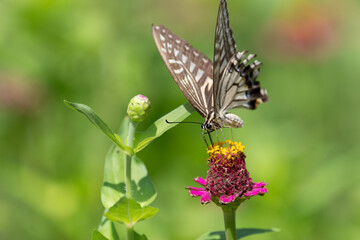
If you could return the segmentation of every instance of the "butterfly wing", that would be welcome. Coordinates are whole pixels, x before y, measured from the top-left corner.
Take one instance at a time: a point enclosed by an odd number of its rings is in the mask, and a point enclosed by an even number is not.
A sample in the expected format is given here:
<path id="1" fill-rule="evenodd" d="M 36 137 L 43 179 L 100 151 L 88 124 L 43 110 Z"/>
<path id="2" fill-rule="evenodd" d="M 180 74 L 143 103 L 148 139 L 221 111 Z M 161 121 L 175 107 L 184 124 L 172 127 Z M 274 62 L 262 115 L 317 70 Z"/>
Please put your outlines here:
<path id="1" fill-rule="evenodd" d="M 247 54 L 247 50 L 236 54 L 231 58 L 221 78 L 218 94 L 220 108 L 219 111 L 224 113 L 231 109 L 236 108 L 256 109 L 259 103 L 268 101 L 267 91 L 265 89 L 260 87 L 260 83 L 256 80 L 259 74 L 259 69 L 262 63 L 254 59 L 256 55 L 252 54 Z"/>
<path id="2" fill-rule="evenodd" d="M 168 29 L 162 25 L 152 27 L 153 38 L 162 58 L 175 81 L 185 96 L 195 109 L 205 118 L 213 109 L 213 80 L 212 76 L 213 70 L 213 66 L 211 60 L 193 47 L 187 42 L 174 34 Z"/>
<path id="3" fill-rule="evenodd" d="M 233 55 L 237 53 L 235 41 L 232 31 L 229 24 L 229 14 L 226 0 L 221 0 L 219 7 L 217 20 L 215 33 L 214 50 L 214 81 L 213 92 L 215 101 L 214 108 L 216 113 L 220 107 L 220 100 L 218 96 L 220 80 L 223 73 L 225 69 Z"/>
<path id="4" fill-rule="evenodd" d="M 254 60 L 255 54 L 247 54 L 247 51 L 239 52 L 237 51 L 235 42 L 232 31 L 229 24 L 229 14 L 226 0 L 220 0 L 215 36 L 214 57 L 214 84 L 213 88 L 215 113 L 217 116 L 234 108 L 240 108 L 255 109 L 259 103 L 268 101 L 268 96 L 266 90 L 260 87 L 259 82 L 255 80 L 259 74 L 259 70 L 261 62 Z"/>

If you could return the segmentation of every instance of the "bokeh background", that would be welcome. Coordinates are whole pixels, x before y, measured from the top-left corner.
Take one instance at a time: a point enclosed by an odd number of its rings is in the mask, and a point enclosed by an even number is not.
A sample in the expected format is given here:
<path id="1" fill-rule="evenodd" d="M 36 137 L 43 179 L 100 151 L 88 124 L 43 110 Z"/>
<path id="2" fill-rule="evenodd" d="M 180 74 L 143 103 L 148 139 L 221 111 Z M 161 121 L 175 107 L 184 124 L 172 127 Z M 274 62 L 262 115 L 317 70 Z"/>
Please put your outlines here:
<path id="1" fill-rule="evenodd" d="M 197 48 L 212 58 L 214 29 L 219 1 L 199 0 L 136 0 L 132 1 L 108 0 L 0 0 L 0 239 L 8 240 L 21 239 L 89 239 L 92 231 L 99 223 L 103 210 L 100 200 L 104 159 L 111 142 L 82 116 L 63 105 L 63 99 L 90 105 L 113 129 L 117 129 L 125 113 L 129 99 L 140 92 L 152 100 L 151 114 L 140 127 L 144 129 L 153 121 L 186 101 L 164 65 L 152 39 L 151 24 L 163 24 Z M 229 0 L 230 21 L 239 50 L 247 49 L 258 54 L 263 64 L 259 81 L 268 90 L 270 101 L 254 111 L 234 110 L 245 120 L 245 128 L 234 130 L 236 138 L 246 146 L 248 168 L 254 181 L 267 181 L 269 192 L 263 197 L 255 197 L 243 204 L 237 212 L 237 227 L 280 228 L 282 232 L 253 236 L 246 239 L 298 239 L 317 240 L 360 239 L 360 151 L 359 147 L 360 127 L 359 95 L 360 79 L 360 3 L 354 0 Z M 206 175 L 206 153 L 199 125 L 179 125 L 154 142 L 139 154 L 147 166 L 159 194 L 153 205 L 161 210 L 155 217 L 136 226 L 138 232 L 147 234 L 149 239 L 166 240 L 194 239 L 206 231 L 223 230 L 222 212 L 212 204 L 202 206 L 198 199 L 192 199 L 183 188 L 196 185 L 191 178 Z M 188 120 L 203 121 L 195 112 Z"/>

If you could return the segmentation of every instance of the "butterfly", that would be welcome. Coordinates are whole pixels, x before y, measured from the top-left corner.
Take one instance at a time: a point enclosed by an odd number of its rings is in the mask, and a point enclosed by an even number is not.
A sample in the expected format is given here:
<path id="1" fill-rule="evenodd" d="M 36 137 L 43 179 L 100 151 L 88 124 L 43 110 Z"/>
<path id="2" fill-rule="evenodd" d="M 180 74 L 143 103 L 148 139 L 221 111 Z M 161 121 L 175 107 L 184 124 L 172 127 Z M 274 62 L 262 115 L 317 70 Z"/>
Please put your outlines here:
<path id="1" fill-rule="evenodd" d="M 227 111 L 235 108 L 256 109 L 259 104 L 268 100 L 268 96 L 267 92 L 256 80 L 259 74 L 259 68 L 262 63 L 254 59 L 256 54 L 249 54 L 247 50 L 238 53 L 232 31 L 229 25 L 229 14 L 226 0 L 221 0 L 219 7 L 215 33 L 214 54 L 214 64 L 210 59 L 193 47 L 186 41 L 173 33 L 163 25 L 153 26 L 152 31 L 153 37 L 158 50 L 162 58 L 175 81 L 187 99 L 197 111 L 205 119 L 202 125 L 203 130 L 209 131 L 224 127 L 239 128 L 243 126 L 243 120 L 238 116 Z"/>

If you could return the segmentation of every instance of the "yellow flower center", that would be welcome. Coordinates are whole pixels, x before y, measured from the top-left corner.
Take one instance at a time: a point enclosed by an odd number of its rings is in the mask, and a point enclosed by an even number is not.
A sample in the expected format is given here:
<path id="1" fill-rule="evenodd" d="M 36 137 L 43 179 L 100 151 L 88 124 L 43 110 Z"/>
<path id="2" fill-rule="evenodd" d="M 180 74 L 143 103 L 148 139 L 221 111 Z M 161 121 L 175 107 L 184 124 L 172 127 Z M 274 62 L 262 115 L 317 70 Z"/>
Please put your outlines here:
<path id="1" fill-rule="evenodd" d="M 209 156 L 210 157 L 211 157 L 218 154 L 227 156 L 228 160 L 229 158 L 229 161 L 233 154 L 238 154 L 239 152 L 243 152 L 245 148 L 245 146 L 243 146 L 241 142 L 237 142 L 229 140 L 226 140 L 227 144 L 224 143 L 226 142 L 219 142 L 214 144 L 209 147 L 208 146 L 207 152 Z"/>

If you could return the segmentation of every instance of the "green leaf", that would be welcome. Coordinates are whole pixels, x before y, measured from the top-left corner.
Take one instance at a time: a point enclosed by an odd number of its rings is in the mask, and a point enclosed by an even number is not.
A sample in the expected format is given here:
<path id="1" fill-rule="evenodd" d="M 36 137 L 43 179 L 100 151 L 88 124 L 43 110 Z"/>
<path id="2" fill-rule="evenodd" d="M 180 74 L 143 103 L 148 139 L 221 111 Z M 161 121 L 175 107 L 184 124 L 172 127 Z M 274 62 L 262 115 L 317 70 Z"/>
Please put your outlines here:
<path id="1" fill-rule="evenodd" d="M 176 122 L 180 122 L 190 116 L 194 109 L 189 102 L 187 102 L 169 113 L 165 115 L 156 121 L 143 132 L 137 132 L 135 136 L 135 142 L 134 146 L 136 146 L 134 150 L 136 152 L 138 152 L 145 148 L 150 142 L 159 137 L 164 133 L 170 129 L 176 126 L 178 124 L 168 124 L 165 120 Z"/>
<path id="2" fill-rule="evenodd" d="M 104 181 L 101 191 L 101 199 L 105 208 L 108 209 L 115 204 L 118 200 L 126 195 L 125 189 L 126 189 L 125 185 L 126 179 L 125 175 L 126 155 L 122 150 L 113 145 L 110 149 L 105 160 Z M 132 197 L 143 206 L 148 205 L 155 200 L 157 194 L 155 188 L 147 171 L 145 164 L 136 156 L 132 156 L 132 166 L 131 170 L 132 184 L 131 188 L 132 190 Z M 120 127 L 121 133 L 122 135 L 123 133 L 122 129 L 127 125 L 129 120 L 125 118 Z"/>
<path id="3" fill-rule="evenodd" d="M 118 231 L 117 230 L 114 222 L 112 222 L 104 216 L 102 216 L 102 218 L 97 230 L 99 232 L 108 239 L 111 240 L 120 240 Z"/>
<path id="4" fill-rule="evenodd" d="M 256 234 L 272 232 L 278 232 L 279 230 L 274 228 L 270 229 L 266 229 L 250 228 L 244 228 L 240 229 L 237 229 L 236 231 L 237 239 L 241 239 L 247 236 Z M 225 233 L 224 231 L 217 231 L 215 232 L 209 232 L 202 235 L 201 237 L 197 238 L 197 240 L 226 240 Z"/>
<path id="5" fill-rule="evenodd" d="M 237 238 L 240 239 L 250 235 L 259 234 L 274 232 L 279 232 L 280 230 L 276 228 L 267 229 L 251 228 L 244 228 L 240 229 L 237 229 Z"/>
<path id="6" fill-rule="evenodd" d="M 94 238 L 95 231 L 99 233 L 96 232 L 96 237 L 101 236 L 97 234 L 100 233 L 103 237 L 106 237 L 103 239 L 111 240 L 115 240 L 126 239 L 126 235 L 127 235 L 126 231 L 122 226 L 119 230 L 119 225 L 118 227 L 119 231 L 116 230 L 115 224 L 116 223 L 111 221 L 104 216 L 97 230 L 94 230 L 93 235 L 93 240 L 98 238 Z M 147 237 L 143 234 L 141 235 L 135 231 L 134 232 L 134 240 L 147 240 Z M 97 239 L 101 239 L 103 238 L 99 238 Z"/>
<path id="7" fill-rule="evenodd" d="M 141 235 L 136 232 L 134 232 L 135 234 L 134 235 L 134 239 L 137 240 L 148 240 L 148 237 L 147 239 L 146 235 L 143 234 Z"/>
<path id="8" fill-rule="evenodd" d="M 103 215 L 112 221 L 124 223 L 129 226 L 133 226 L 136 223 L 143 220 L 150 218 L 155 215 L 158 211 L 158 209 L 149 206 L 143 207 L 133 199 L 129 199 L 125 197 L 122 198 Z"/>
<path id="9" fill-rule="evenodd" d="M 110 240 L 107 238 L 98 231 L 96 230 L 93 231 L 92 240 Z"/>
<path id="10" fill-rule="evenodd" d="M 122 139 L 127 139 L 128 135 L 129 125 L 130 120 L 128 116 L 125 116 L 120 125 L 120 127 L 118 131 L 119 137 Z"/>
<path id="11" fill-rule="evenodd" d="M 101 118 L 88 106 L 83 104 L 77 103 L 67 102 L 69 101 L 64 100 L 64 103 L 69 107 L 83 114 L 99 129 L 107 136 L 121 149 L 129 155 L 133 155 L 134 153 L 133 149 L 130 147 L 125 145 L 121 137 L 115 134 Z"/>

